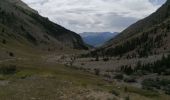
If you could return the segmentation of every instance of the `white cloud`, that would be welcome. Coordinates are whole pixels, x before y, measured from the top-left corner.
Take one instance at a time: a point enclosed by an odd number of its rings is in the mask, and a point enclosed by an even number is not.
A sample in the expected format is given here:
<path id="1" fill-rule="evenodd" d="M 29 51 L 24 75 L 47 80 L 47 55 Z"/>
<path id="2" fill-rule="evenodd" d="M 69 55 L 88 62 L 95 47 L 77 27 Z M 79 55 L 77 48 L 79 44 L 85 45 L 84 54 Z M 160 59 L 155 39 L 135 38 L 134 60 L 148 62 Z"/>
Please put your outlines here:
<path id="1" fill-rule="evenodd" d="M 33 8 L 39 11 L 40 14 L 44 16 L 49 17 L 49 19 L 67 28 L 77 32 L 98 31 L 121 31 L 131 24 L 138 20 L 147 16 L 156 10 L 164 2 L 158 2 L 161 0 L 22 0 L 25 2 Z"/>

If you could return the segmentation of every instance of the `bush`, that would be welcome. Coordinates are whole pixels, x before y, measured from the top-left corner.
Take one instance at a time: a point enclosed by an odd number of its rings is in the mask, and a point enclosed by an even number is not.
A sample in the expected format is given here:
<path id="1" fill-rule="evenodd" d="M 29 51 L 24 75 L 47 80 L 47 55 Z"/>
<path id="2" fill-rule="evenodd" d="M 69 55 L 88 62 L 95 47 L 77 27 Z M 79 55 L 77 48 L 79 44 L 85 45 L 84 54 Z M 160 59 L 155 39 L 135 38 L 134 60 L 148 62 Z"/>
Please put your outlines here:
<path id="1" fill-rule="evenodd" d="M 111 75 L 107 74 L 102 75 L 106 78 L 110 78 L 109 79 L 111 78 Z"/>
<path id="2" fill-rule="evenodd" d="M 7 74 L 12 74 L 16 73 L 16 66 L 14 65 L 7 65 L 9 66 L 4 66 L 0 67 L 0 74 L 6 75 Z"/>
<path id="3" fill-rule="evenodd" d="M 128 77 L 123 80 L 126 82 L 131 83 L 135 83 L 136 81 L 137 80 L 133 77 Z"/>
<path id="4" fill-rule="evenodd" d="M 123 72 L 128 75 L 130 75 L 134 73 L 134 71 L 130 65 L 129 66 L 127 65 L 123 66 L 121 66 L 121 72 Z"/>
<path id="5" fill-rule="evenodd" d="M 164 88 L 166 94 L 170 95 L 170 84 L 166 87 L 165 86 L 165 90 Z"/>
<path id="6" fill-rule="evenodd" d="M 113 90 L 110 91 L 113 95 L 118 96 L 120 95 L 117 91 Z"/>
<path id="7" fill-rule="evenodd" d="M 124 100 L 130 100 L 130 97 L 128 96 L 124 98 L 126 99 Z"/>
<path id="8" fill-rule="evenodd" d="M 14 54 L 11 52 L 9 52 L 9 56 L 12 57 L 14 57 Z"/>
<path id="9" fill-rule="evenodd" d="M 143 79 L 142 85 L 144 89 L 152 90 L 155 89 L 160 89 L 164 91 L 165 91 L 166 94 L 170 94 L 170 80 L 164 79 L 145 79 L 144 81 Z"/>
<path id="10" fill-rule="evenodd" d="M 2 41 L 3 44 L 6 44 L 6 40 L 4 38 Z"/>
<path id="11" fill-rule="evenodd" d="M 100 69 L 94 69 L 95 75 L 99 76 L 100 74 Z"/>
<path id="12" fill-rule="evenodd" d="M 128 88 L 126 87 L 124 87 L 124 92 L 127 92 Z"/>
<path id="13" fill-rule="evenodd" d="M 103 61 L 107 62 L 108 60 L 109 62 L 109 58 L 103 58 Z"/>
<path id="14" fill-rule="evenodd" d="M 2 33 L 6 32 L 5 31 L 4 27 L 2 30 Z"/>
<path id="15" fill-rule="evenodd" d="M 155 85 L 157 88 L 158 86 L 156 86 L 157 85 L 157 83 L 152 79 L 146 79 L 142 81 L 142 87 L 145 89 L 149 90 L 153 90 L 154 89 Z"/>
<path id="16" fill-rule="evenodd" d="M 99 56 L 97 55 L 95 59 L 95 61 L 99 61 Z"/>
<path id="17" fill-rule="evenodd" d="M 117 79 L 122 80 L 124 78 L 123 74 L 118 74 L 114 76 L 114 79 Z"/>

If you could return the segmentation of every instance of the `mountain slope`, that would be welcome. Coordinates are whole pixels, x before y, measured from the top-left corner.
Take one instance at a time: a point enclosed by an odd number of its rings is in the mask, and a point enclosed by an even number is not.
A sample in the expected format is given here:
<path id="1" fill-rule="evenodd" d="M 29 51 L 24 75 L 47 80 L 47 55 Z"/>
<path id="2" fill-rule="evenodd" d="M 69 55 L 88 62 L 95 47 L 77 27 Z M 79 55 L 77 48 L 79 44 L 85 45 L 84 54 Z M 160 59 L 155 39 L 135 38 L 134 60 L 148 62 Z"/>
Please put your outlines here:
<path id="1" fill-rule="evenodd" d="M 157 11 L 146 18 L 137 22 L 126 29 L 120 34 L 116 37 L 109 41 L 103 48 L 105 48 L 106 54 L 114 56 L 127 54 L 130 55 L 138 56 L 142 57 L 143 56 L 147 56 L 153 54 L 165 53 L 170 51 L 170 37 L 169 33 L 170 29 L 170 1 L 168 0 L 164 5 L 157 10 Z"/>
<path id="2" fill-rule="evenodd" d="M 0 21 L 0 41 L 5 41 L 10 42 L 8 41 L 13 41 L 13 43 L 18 43 L 29 46 L 30 47 L 39 48 L 43 50 L 55 50 L 63 48 L 74 49 L 87 49 L 87 48 L 84 44 L 80 36 L 77 34 L 71 31 L 66 29 L 61 26 L 54 23 L 48 20 L 48 18 L 45 18 L 39 15 L 38 12 L 30 8 L 24 3 L 20 0 L 1 0 L 0 3 L 0 16 L 1 14 Z M 14 47 L 16 47 L 15 44 Z"/>
<path id="3" fill-rule="evenodd" d="M 114 37 L 118 34 L 117 32 L 113 33 L 109 32 L 85 32 L 80 34 L 84 41 L 86 43 L 95 47 L 101 46 L 102 45 L 109 40 Z"/>

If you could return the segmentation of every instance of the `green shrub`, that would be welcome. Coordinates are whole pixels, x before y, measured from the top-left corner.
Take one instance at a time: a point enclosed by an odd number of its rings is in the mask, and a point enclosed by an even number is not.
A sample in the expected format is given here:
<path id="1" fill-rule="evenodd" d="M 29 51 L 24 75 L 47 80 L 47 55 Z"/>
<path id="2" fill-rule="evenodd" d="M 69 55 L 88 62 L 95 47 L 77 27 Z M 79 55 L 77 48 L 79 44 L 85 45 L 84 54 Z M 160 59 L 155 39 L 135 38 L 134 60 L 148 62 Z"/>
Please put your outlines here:
<path id="1" fill-rule="evenodd" d="M 114 79 L 117 79 L 122 80 L 124 78 L 123 74 L 116 74 L 114 77 Z"/>
<path id="2" fill-rule="evenodd" d="M 6 75 L 7 74 L 12 74 L 16 73 L 16 66 L 14 65 L 10 65 L 6 66 L 1 66 L 0 69 L 0 74 Z"/>
<path id="3" fill-rule="evenodd" d="M 165 91 L 166 94 L 170 94 L 170 80 L 166 79 L 145 79 L 144 81 L 143 79 L 142 85 L 144 89 L 152 90 L 156 89 L 159 89 Z"/>
<path id="4" fill-rule="evenodd" d="M 112 90 L 109 92 L 116 96 L 119 96 L 120 95 L 117 91 L 113 90 Z"/>
<path id="5" fill-rule="evenodd" d="M 111 78 L 111 75 L 107 74 L 102 75 L 106 78 L 110 78 L 109 79 Z"/>
<path id="6" fill-rule="evenodd" d="M 6 40 L 4 38 L 2 41 L 3 44 L 6 44 Z"/>
<path id="7" fill-rule="evenodd" d="M 2 30 L 2 33 L 6 32 L 5 31 L 4 27 Z"/>
<path id="8" fill-rule="evenodd" d="M 170 84 L 164 88 L 166 94 L 170 95 Z"/>
<path id="9" fill-rule="evenodd" d="M 108 60 L 109 62 L 109 58 L 103 58 L 103 61 L 107 62 Z"/>
<path id="10" fill-rule="evenodd" d="M 155 97 L 159 96 L 159 93 L 155 91 L 150 91 L 138 88 L 131 87 L 127 87 L 126 90 L 126 92 L 138 94 L 143 96 L 150 97 Z"/>
<path id="11" fill-rule="evenodd" d="M 94 69 L 95 75 L 99 76 L 100 74 L 100 69 Z"/>
<path id="12" fill-rule="evenodd" d="M 128 77 L 124 79 L 125 82 L 132 83 L 136 82 L 136 78 L 132 77 Z"/>
<path id="13" fill-rule="evenodd" d="M 127 96 L 126 95 L 125 100 L 130 100 L 130 98 L 131 97 Z"/>
<path id="14" fill-rule="evenodd" d="M 14 53 L 10 52 L 9 51 L 9 56 L 12 57 L 14 57 Z"/>

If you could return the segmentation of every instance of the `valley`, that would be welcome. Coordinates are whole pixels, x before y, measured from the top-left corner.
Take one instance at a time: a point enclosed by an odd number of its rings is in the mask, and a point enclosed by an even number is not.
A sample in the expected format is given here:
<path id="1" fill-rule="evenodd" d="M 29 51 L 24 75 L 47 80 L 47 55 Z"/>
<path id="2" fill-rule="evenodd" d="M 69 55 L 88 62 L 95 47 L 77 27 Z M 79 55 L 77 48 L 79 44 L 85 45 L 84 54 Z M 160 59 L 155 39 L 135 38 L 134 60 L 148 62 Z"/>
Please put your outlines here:
<path id="1" fill-rule="evenodd" d="M 108 38 L 102 42 L 93 44 L 94 48 L 84 42 L 80 35 L 59 25 L 40 15 L 39 13 L 28 6 L 20 0 L 0 0 L 0 100 L 170 100 L 170 44 L 169 40 L 170 26 L 169 22 L 170 14 L 170 3 L 168 1 L 154 13 L 144 19 L 137 22 L 126 29 L 122 32 L 113 36 L 106 36 Z M 104 39 L 106 33 L 105 33 L 98 37 Z"/>

